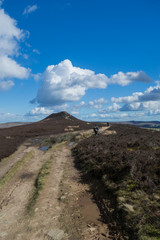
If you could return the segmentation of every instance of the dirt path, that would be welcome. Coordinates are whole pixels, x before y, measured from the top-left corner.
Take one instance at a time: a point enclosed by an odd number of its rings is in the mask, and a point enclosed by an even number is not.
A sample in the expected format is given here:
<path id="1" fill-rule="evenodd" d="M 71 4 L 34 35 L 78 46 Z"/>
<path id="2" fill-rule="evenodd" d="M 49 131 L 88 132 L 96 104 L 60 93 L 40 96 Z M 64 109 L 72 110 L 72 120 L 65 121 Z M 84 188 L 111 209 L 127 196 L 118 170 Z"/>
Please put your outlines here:
<path id="1" fill-rule="evenodd" d="M 26 151 L 26 147 L 23 143 L 22 147 L 21 145 L 18 150 L 13 154 L 9 157 L 4 159 L 4 160 L 0 162 L 0 180 L 2 179 L 12 166 L 22 158 L 25 154 L 27 150 Z"/>
<path id="2" fill-rule="evenodd" d="M 5 240 L 22 240 L 72 240 L 77 240 L 86 239 L 91 240 L 95 239 L 99 240 L 110 239 L 108 229 L 105 223 L 102 221 L 99 210 L 90 193 L 87 185 L 81 183 L 79 173 L 74 166 L 74 159 L 72 158 L 71 151 L 72 146 L 62 143 L 56 145 L 51 149 L 44 153 L 34 146 L 23 149 L 23 146 L 13 157 L 18 159 L 23 156 L 24 152 L 34 151 L 34 157 L 33 157 L 19 169 L 12 179 L 5 184 L 0 190 L 0 205 L 1 209 L 0 214 L 0 239 Z M 41 192 L 32 211 L 31 215 L 27 213 L 27 205 L 33 193 L 35 181 L 42 166 L 52 155 L 53 159 L 50 173 L 44 188 Z M 9 167 L 9 165 L 10 160 L 7 164 Z"/>
<path id="3" fill-rule="evenodd" d="M 105 240 L 114 239 L 109 237 L 109 231 L 107 225 L 103 221 L 99 210 L 94 200 L 89 188 L 87 184 L 82 183 L 81 178 L 80 172 L 75 169 L 74 163 L 74 159 L 72 158 L 70 150 L 68 148 L 68 154 L 70 161 L 67 162 L 64 167 L 63 177 L 61 180 L 59 188 L 59 194 L 61 213 L 59 219 L 60 224 L 63 230 L 68 233 L 69 240 L 76 240 L 74 239 L 81 240 L 79 239 L 88 240 Z"/>
<path id="4" fill-rule="evenodd" d="M 45 160 L 46 159 L 48 158 L 51 153 L 47 153 L 45 154 L 36 148 L 34 147 L 30 147 L 24 152 L 30 152 L 30 151 L 34 152 L 34 157 L 30 159 L 29 160 L 22 168 L 23 169 L 18 169 L 17 172 L 12 179 L 5 184 L 1 190 L 0 188 L 0 205 L 1 209 L 0 214 L 0 239 L 18 239 L 18 236 L 13 237 L 19 226 L 25 219 L 26 206 L 29 200 L 29 198 L 34 188 L 34 186 L 35 180 L 39 171 Z M 19 151 L 17 157 L 19 160 Z M 13 157 L 16 158 L 16 155 Z"/>

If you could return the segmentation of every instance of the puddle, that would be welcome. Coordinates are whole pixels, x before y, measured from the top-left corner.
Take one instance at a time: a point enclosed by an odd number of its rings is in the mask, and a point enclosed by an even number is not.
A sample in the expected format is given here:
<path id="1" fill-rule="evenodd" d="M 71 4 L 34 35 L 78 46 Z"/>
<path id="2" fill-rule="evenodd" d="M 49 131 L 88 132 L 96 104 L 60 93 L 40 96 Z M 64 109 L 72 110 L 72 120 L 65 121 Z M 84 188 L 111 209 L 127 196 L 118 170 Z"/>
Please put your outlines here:
<path id="1" fill-rule="evenodd" d="M 83 217 L 84 215 L 84 218 L 86 222 L 86 223 L 91 224 L 98 224 L 99 221 L 101 221 L 101 215 L 98 208 L 96 204 L 90 197 L 88 194 L 83 194 L 85 195 L 79 196 L 78 202 L 80 206 L 80 210 L 82 214 Z"/>
<path id="2" fill-rule="evenodd" d="M 21 175 L 20 178 L 23 179 L 28 179 L 33 177 L 35 175 L 32 173 L 25 173 Z"/>
<path id="3" fill-rule="evenodd" d="M 72 146 L 75 142 L 72 142 L 68 144 L 68 146 Z"/>
<path id="4" fill-rule="evenodd" d="M 47 151 L 50 147 L 50 145 L 47 145 L 42 147 L 39 149 L 42 151 Z"/>

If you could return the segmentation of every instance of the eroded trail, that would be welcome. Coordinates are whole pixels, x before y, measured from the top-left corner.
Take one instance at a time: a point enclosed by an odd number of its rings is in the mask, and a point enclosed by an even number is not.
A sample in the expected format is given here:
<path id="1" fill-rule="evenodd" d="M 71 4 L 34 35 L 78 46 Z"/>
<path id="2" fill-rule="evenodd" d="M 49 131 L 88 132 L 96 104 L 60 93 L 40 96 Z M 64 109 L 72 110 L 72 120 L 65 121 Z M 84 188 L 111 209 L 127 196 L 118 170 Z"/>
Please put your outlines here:
<path id="1" fill-rule="evenodd" d="M 35 147 L 30 147 L 24 151 L 30 154 L 27 160 L 21 168 L 16 170 L 17 171 L 13 177 L 1 187 L 0 192 L 0 205 L 1 209 L 0 214 L 0 239 L 22 239 L 23 231 L 22 228 L 19 232 L 17 231 L 23 222 L 26 222 L 27 215 L 26 214 L 26 207 L 29 201 L 29 199 L 32 194 L 34 188 L 35 180 L 41 168 L 45 161 L 52 153 L 50 152 L 44 153 L 39 150 Z M 19 157 L 19 151 L 18 154 Z"/>
<path id="2" fill-rule="evenodd" d="M 110 239 L 107 225 L 102 221 L 101 216 L 96 204 L 93 200 L 89 192 L 89 187 L 80 181 L 80 173 L 74 168 L 74 160 L 71 153 L 71 149 L 72 147 L 65 143 L 55 144 L 54 146 L 45 153 L 42 152 L 33 146 L 25 149 L 25 152 L 32 153 L 31 157 L 27 160 L 21 168 L 17 170 L 16 174 L 0 188 L 0 205 L 1 209 L 0 214 L 0 239 L 5 240 L 21 239 L 26 240 L 43 240 L 47 239 L 54 240 L 60 240 L 64 239 L 69 240 L 77 240 L 86 239 L 90 240 L 95 239 L 99 240 Z M 43 165 L 51 156 L 53 160 L 50 168 L 50 172 L 45 183 L 43 190 L 41 190 L 35 204 L 32 209 L 31 213 L 27 212 L 27 207 L 35 188 L 35 181 Z"/>

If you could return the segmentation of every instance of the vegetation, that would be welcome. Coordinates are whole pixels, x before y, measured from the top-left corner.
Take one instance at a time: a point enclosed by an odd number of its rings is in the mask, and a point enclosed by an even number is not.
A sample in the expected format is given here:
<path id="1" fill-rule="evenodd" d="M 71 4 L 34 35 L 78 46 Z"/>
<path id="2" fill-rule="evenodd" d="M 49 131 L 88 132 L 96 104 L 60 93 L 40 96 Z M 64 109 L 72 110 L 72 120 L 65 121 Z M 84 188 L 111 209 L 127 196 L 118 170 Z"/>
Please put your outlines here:
<path id="1" fill-rule="evenodd" d="M 95 123 L 88 123 L 84 121 L 82 121 L 76 118 L 65 112 L 62 112 L 58 113 L 52 114 L 45 119 L 42 120 L 34 123 L 21 126 L 19 126 L 8 128 L 0 129 L 0 160 L 13 154 L 22 143 L 27 140 L 31 138 L 36 137 L 47 136 L 52 134 L 56 135 L 57 134 L 63 134 L 71 132 L 69 127 L 72 127 L 72 131 L 74 131 L 92 129 Z M 99 124 L 102 125 L 104 124 Z M 65 130 L 68 129 L 67 131 Z"/>
<path id="2" fill-rule="evenodd" d="M 95 196 L 96 201 L 104 216 L 107 220 L 109 214 L 111 219 L 112 218 L 116 219 L 117 225 L 122 231 L 126 239 L 151 240 L 155 240 L 160 239 L 160 223 L 159 219 L 160 215 L 160 162 L 160 133 L 153 131 L 125 125 L 118 125 L 114 124 L 109 130 L 115 130 L 118 134 L 106 136 L 100 135 L 95 137 L 93 136 L 80 142 L 73 150 L 76 166 L 80 168 L 85 178 L 90 179 L 91 189 Z"/>
<path id="3" fill-rule="evenodd" d="M 53 157 L 51 156 L 44 164 L 41 169 L 36 179 L 35 184 L 35 189 L 33 194 L 31 198 L 30 199 L 29 203 L 27 207 L 27 210 L 30 212 L 35 204 L 36 201 L 40 193 L 44 187 L 48 176 L 51 170 L 51 166 L 53 161 Z"/>
<path id="4" fill-rule="evenodd" d="M 40 193 L 44 188 L 49 175 L 51 171 L 51 169 L 53 162 L 53 156 L 49 156 L 51 157 L 47 160 L 45 162 L 39 172 L 35 181 L 35 188 L 33 193 L 31 197 L 27 206 L 27 209 L 29 213 L 32 213 L 32 210 L 35 205 L 37 199 Z M 62 143 L 58 143 L 52 146 L 53 147 L 49 149 L 49 151 L 52 150 L 52 151 L 57 148 L 61 146 L 61 145 L 65 143 L 63 141 Z"/>
<path id="5" fill-rule="evenodd" d="M 14 165 L 2 179 L 0 182 L 0 188 L 7 182 L 16 174 L 17 170 L 18 170 L 34 156 L 34 151 L 31 151 L 27 153 L 26 152 L 25 156 Z"/>

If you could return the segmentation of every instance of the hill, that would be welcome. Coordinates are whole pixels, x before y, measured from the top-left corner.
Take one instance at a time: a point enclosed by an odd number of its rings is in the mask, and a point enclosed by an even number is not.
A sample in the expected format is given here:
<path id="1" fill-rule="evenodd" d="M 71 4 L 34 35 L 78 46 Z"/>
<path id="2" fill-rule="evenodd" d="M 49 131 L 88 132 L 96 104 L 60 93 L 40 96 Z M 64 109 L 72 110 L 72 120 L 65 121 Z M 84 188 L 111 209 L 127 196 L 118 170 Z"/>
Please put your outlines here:
<path id="1" fill-rule="evenodd" d="M 13 127 L 0 129 L 0 143 L 1 141 L 0 150 L 0 159 L 1 159 L 8 156 L 13 153 L 22 142 L 29 138 L 47 135 L 64 133 L 71 132 L 79 130 L 83 130 L 93 128 L 93 127 L 95 123 L 86 122 L 78 119 L 74 117 L 66 112 L 62 112 L 58 113 L 54 113 L 50 115 L 46 118 L 40 121 L 26 125 L 16 126 Z M 101 124 L 99 123 L 99 125 L 103 125 Z"/>
<path id="2" fill-rule="evenodd" d="M 100 128 L 99 134 L 95 136 L 92 130 L 94 123 L 82 121 L 65 112 L 61 112 L 52 114 L 46 118 L 38 122 L 27 125 L 8 128 L 4 129 L 0 129 L 0 139 L 1 143 L 0 150 L 1 157 L 8 156 L 15 151 L 18 146 L 20 146 L 14 154 L 0 162 L 0 175 L 1 179 L 0 184 L 1 191 L 0 193 L 2 213 L 1 217 L 3 222 L 8 222 L 3 227 L 3 231 L 6 235 L 5 239 L 18 239 L 16 235 L 27 236 L 26 239 L 43 239 L 52 237 L 54 239 L 56 229 L 55 226 L 59 226 L 58 231 L 65 236 L 72 236 L 72 239 L 83 239 L 82 234 L 89 240 L 93 239 L 146 240 L 156 240 L 160 239 L 160 225 L 159 221 L 160 213 L 160 145 L 159 141 L 160 137 L 160 132 L 136 127 L 131 125 L 117 124 L 113 124 Z M 51 145 L 43 153 L 41 147 L 46 147 L 47 143 Z M 28 215 L 32 212 L 33 216 L 26 219 L 26 211 Z M 17 222 L 22 222 L 21 227 L 17 226 Z M 31 227 L 38 223 L 36 230 Z M 25 227 L 30 224 L 30 231 Z M 59 216 L 58 218 L 53 220 L 53 216 Z M 61 209 L 58 214 L 56 209 Z M 99 127 L 104 124 L 98 123 Z M 31 193 L 28 195 L 28 188 Z M 51 223 L 52 228 L 48 229 Z"/>

